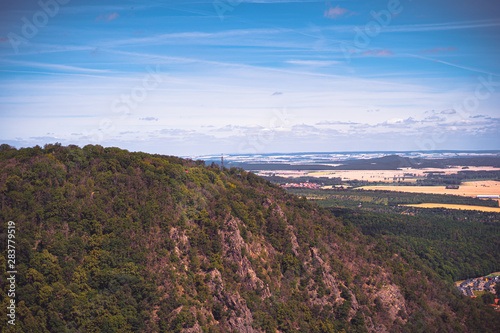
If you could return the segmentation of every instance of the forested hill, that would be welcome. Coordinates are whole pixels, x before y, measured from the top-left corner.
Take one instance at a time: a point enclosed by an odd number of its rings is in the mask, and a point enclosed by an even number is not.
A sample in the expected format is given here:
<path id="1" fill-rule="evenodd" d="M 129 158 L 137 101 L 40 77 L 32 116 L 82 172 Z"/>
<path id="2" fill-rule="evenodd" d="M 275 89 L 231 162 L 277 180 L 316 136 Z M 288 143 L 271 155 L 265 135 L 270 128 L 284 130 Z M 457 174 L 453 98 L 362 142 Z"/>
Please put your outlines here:
<path id="1" fill-rule="evenodd" d="M 6 145 L 0 145 L 0 216 L 3 254 L 0 258 L 2 274 L 7 271 L 6 248 L 7 221 L 13 220 L 16 225 L 16 332 L 379 332 L 492 332 L 497 329 L 499 315 L 483 304 L 461 295 L 453 287 L 443 282 L 410 251 L 361 234 L 348 220 L 336 219 L 328 212 L 302 198 L 296 197 L 252 174 L 236 168 L 221 170 L 216 166 L 205 166 L 203 162 L 90 145 L 80 148 L 75 146 L 63 147 L 57 144 L 16 150 Z M 15 331 L 6 323 L 7 293 L 6 279 L 0 279 L 0 311 L 2 331 Z"/>
<path id="2" fill-rule="evenodd" d="M 441 168 L 445 169 L 451 166 L 483 166 L 500 167 L 500 156 L 484 156 L 464 157 L 442 158 L 435 159 L 421 158 L 412 158 L 395 155 L 389 155 L 380 158 L 364 159 L 358 159 L 341 161 L 342 165 L 335 167 L 335 169 L 350 170 L 394 170 L 402 168 L 414 168 L 418 169 L 429 168 Z"/>

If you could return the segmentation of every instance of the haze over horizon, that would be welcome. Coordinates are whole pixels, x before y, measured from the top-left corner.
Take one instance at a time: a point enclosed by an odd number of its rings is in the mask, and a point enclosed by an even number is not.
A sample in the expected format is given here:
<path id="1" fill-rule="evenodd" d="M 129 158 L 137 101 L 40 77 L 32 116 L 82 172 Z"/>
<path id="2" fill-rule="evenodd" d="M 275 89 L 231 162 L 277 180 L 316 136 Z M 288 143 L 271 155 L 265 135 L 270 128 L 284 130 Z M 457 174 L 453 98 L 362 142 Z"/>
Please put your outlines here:
<path id="1" fill-rule="evenodd" d="M 177 155 L 329 151 L 500 150 L 500 6 L 493 0 L 423 1 L 399 0 L 371 1 L 245 0 L 127 1 L 35 0 L 3 4 L 0 16 L 0 142 L 22 147 L 58 142 L 78 145 L 97 144 L 153 153 Z"/>

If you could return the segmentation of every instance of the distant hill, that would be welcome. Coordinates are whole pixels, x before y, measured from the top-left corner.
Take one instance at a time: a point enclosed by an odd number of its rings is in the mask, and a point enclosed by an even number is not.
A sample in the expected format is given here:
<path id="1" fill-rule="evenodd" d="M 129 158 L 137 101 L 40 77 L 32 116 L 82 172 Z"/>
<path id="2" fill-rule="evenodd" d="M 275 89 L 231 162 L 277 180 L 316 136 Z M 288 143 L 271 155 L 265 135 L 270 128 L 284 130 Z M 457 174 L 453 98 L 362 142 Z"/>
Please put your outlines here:
<path id="1" fill-rule="evenodd" d="M 413 159 L 406 157 L 401 157 L 397 155 L 389 155 L 384 157 L 369 159 L 359 159 L 343 161 L 341 166 L 336 167 L 336 169 L 349 170 L 393 170 L 401 168 L 416 167 L 420 167 L 420 166 L 424 160 L 418 159 Z"/>
<path id="2" fill-rule="evenodd" d="M 288 170 L 293 171 L 316 170 L 334 170 L 338 168 L 330 165 L 318 164 L 303 164 L 295 163 L 297 164 L 283 163 L 244 163 L 234 162 L 225 164 L 229 167 L 234 167 L 241 168 L 248 171 L 269 170 Z"/>
<path id="3" fill-rule="evenodd" d="M 235 168 L 221 170 L 218 166 L 175 157 L 130 152 L 116 148 L 89 145 L 82 148 L 57 144 L 16 150 L 6 145 L 0 145 L 0 230 L 4 252 L 0 259 L 1 271 L 7 272 L 6 239 L 8 220 L 16 223 L 16 332 L 415 332 L 494 332 L 498 327 L 498 313 L 458 293 L 453 286 L 444 282 L 411 251 L 387 242 L 382 238 L 365 236 L 347 220 L 334 217 L 330 212 L 291 194 L 251 173 Z M 9 298 L 5 279 L 0 279 L 0 317 L 5 321 Z M 13 331 L 4 323 L 5 332 Z"/>
<path id="4" fill-rule="evenodd" d="M 317 170 L 395 170 L 403 168 L 413 168 L 417 169 L 430 168 L 447 168 L 451 166 L 483 166 L 500 167 L 500 157 L 496 156 L 457 157 L 452 158 L 430 159 L 402 157 L 398 155 L 390 155 L 382 157 L 369 159 L 354 159 L 338 161 L 329 161 L 331 162 L 320 161 L 313 164 L 311 162 L 305 163 L 280 163 L 276 162 L 270 163 L 232 162 L 225 163 L 229 166 L 239 167 L 249 171 L 264 170 L 292 170 L 296 171 Z M 341 164 L 336 166 L 333 164 Z"/>
<path id="5" fill-rule="evenodd" d="M 447 168 L 451 166 L 485 166 L 500 167 L 500 157 L 493 156 L 462 157 L 438 159 L 427 159 L 403 157 L 396 155 L 389 155 L 383 157 L 371 159 L 361 159 L 342 161 L 342 166 L 335 167 L 336 169 L 349 170 L 393 170 L 401 168 Z"/>

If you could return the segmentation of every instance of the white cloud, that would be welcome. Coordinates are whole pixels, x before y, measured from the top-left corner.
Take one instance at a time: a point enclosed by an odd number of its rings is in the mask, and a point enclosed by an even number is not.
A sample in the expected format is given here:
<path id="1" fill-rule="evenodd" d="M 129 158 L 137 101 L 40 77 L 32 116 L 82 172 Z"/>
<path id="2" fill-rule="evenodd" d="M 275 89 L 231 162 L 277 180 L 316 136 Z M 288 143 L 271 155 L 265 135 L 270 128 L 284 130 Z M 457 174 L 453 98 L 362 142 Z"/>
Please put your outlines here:
<path id="1" fill-rule="evenodd" d="M 357 122 L 345 121 L 322 121 L 315 124 L 318 125 L 354 125 L 361 124 Z"/>
<path id="2" fill-rule="evenodd" d="M 440 114 L 456 114 L 456 110 L 452 109 L 448 109 L 440 111 Z"/>

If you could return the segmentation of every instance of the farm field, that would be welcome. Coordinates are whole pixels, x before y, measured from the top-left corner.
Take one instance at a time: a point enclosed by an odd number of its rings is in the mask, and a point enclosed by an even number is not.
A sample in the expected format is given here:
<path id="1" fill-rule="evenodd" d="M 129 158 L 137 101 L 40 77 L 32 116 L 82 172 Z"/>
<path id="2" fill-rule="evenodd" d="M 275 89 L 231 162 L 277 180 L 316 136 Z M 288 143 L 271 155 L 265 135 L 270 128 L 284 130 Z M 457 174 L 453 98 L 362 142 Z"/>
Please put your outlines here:
<path id="1" fill-rule="evenodd" d="M 396 182 L 400 181 L 409 182 L 415 182 L 416 180 L 425 178 L 426 173 L 437 172 L 448 175 L 449 174 L 456 174 L 457 172 L 464 171 L 463 167 L 458 166 L 456 167 L 448 168 L 444 169 L 440 168 L 428 168 L 422 169 L 408 168 L 404 168 L 396 170 L 330 170 L 308 171 L 285 170 L 259 171 L 256 175 L 264 176 L 268 176 L 272 174 L 282 177 L 288 177 L 292 178 L 297 177 L 317 177 L 340 178 L 344 181 L 350 181 L 355 180 L 371 182 Z M 498 171 L 500 168 L 490 167 L 468 167 L 467 171 Z"/>
<path id="2" fill-rule="evenodd" d="M 500 213 L 500 208 L 494 207 L 475 206 L 469 205 L 446 204 L 434 203 L 425 203 L 421 204 L 417 204 L 402 205 L 400 206 L 404 206 L 422 208 L 444 208 L 448 209 L 469 210 L 474 210 L 486 212 L 493 212 Z"/>
<path id="3" fill-rule="evenodd" d="M 360 188 L 370 190 L 380 190 L 393 191 L 417 193 L 440 194 L 451 194 L 455 195 L 475 197 L 478 195 L 500 195 L 500 182 L 491 180 L 486 181 L 481 181 L 465 182 L 457 189 L 446 189 L 445 186 L 369 186 L 365 186 Z"/>

